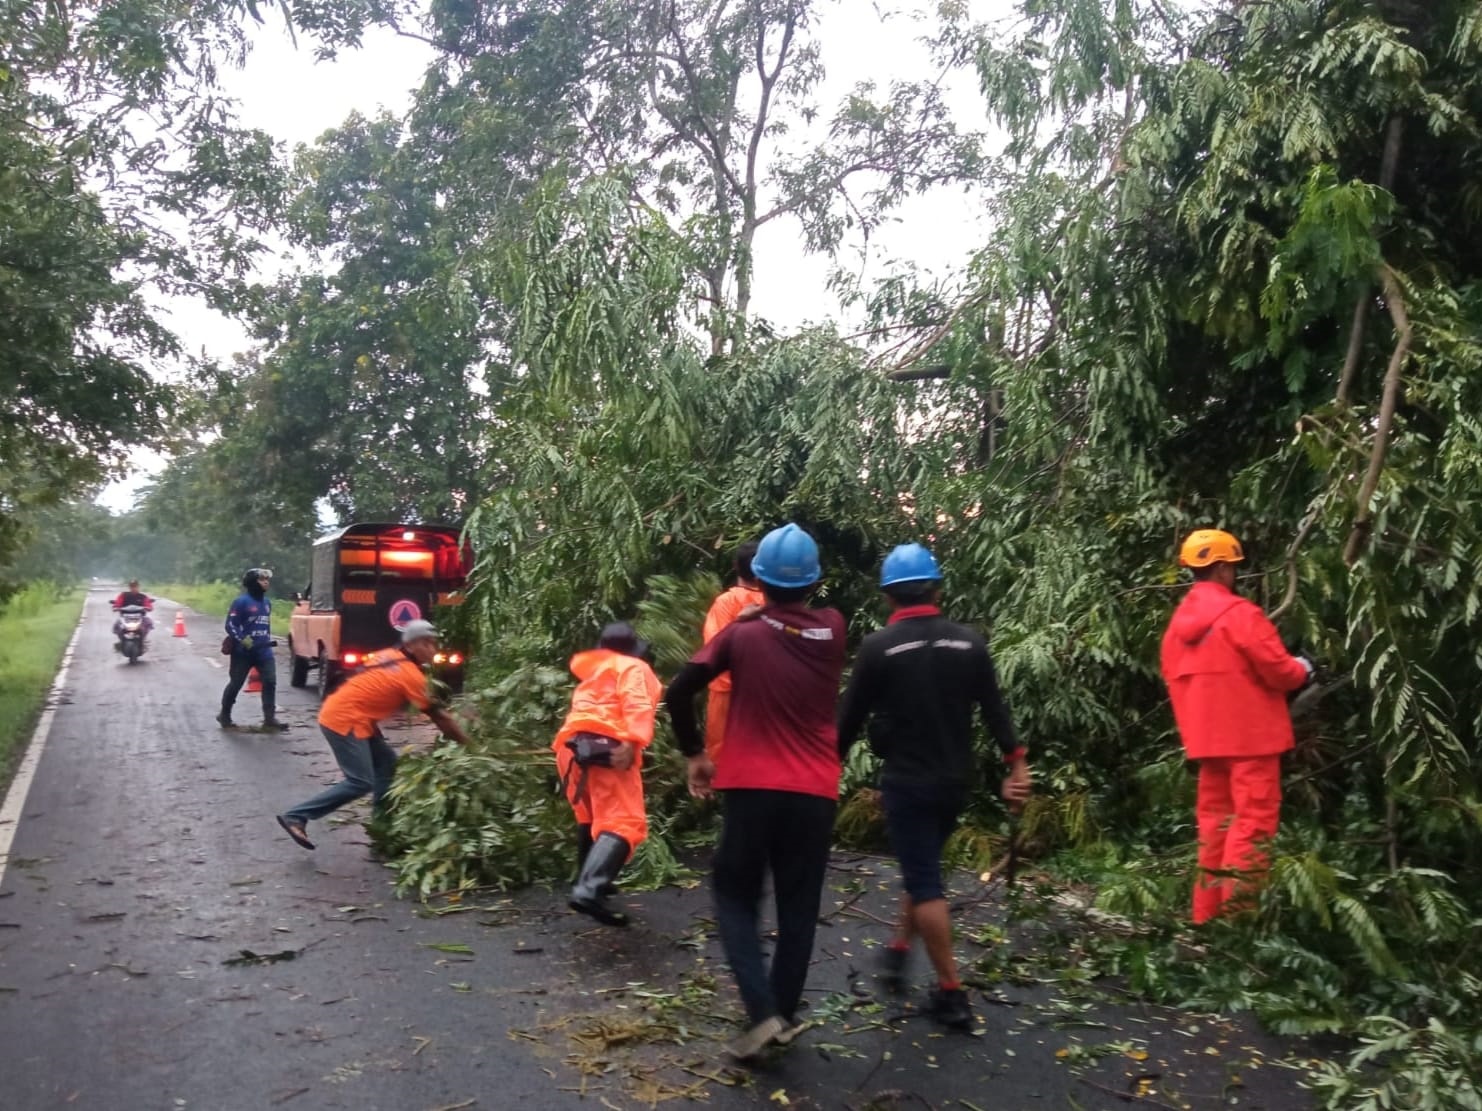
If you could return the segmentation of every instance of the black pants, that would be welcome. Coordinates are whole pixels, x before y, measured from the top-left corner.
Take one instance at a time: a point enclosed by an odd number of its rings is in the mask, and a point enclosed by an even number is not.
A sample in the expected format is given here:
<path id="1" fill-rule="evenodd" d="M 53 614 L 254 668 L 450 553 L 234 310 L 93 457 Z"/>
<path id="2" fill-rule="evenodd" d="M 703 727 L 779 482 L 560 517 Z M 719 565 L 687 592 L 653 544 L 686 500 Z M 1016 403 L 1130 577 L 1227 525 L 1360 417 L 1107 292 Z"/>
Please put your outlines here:
<path id="1" fill-rule="evenodd" d="M 260 659 L 254 654 L 237 649 L 232 652 L 229 658 L 229 680 L 222 694 L 222 715 L 229 719 L 238 694 L 248 678 L 253 667 L 257 667 L 262 687 L 261 695 L 264 721 L 274 721 L 276 705 L 276 670 L 275 657 L 271 654 L 266 654 Z"/>
<path id="2" fill-rule="evenodd" d="M 713 888 L 720 939 L 752 1025 L 775 1015 L 794 1021 L 810 963 L 837 804 L 832 799 L 786 791 L 734 789 L 724 791 L 724 818 L 713 870 Z M 778 938 L 769 971 L 765 968 L 759 934 L 759 916 L 765 876 L 771 870 L 776 904 Z"/>

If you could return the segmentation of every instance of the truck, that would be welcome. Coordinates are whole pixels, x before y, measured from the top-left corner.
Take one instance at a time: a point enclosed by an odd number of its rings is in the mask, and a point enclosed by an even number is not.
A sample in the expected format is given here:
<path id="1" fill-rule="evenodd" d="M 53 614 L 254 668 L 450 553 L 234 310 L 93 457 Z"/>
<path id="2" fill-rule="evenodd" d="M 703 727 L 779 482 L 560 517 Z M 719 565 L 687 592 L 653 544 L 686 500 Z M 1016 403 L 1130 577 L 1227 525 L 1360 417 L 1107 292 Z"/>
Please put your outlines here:
<path id="1" fill-rule="evenodd" d="M 313 672 L 321 697 L 327 695 L 349 671 L 362 664 L 371 654 L 397 645 L 402 630 L 412 620 L 432 619 L 435 608 L 460 604 L 473 561 L 473 553 L 456 528 L 434 524 L 356 523 L 319 538 L 312 547 L 310 584 L 296 599 L 290 622 L 291 686 L 306 687 Z M 463 652 L 444 646 L 433 665 L 433 675 L 455 689 L 461 689 L 465 659 Z"/>

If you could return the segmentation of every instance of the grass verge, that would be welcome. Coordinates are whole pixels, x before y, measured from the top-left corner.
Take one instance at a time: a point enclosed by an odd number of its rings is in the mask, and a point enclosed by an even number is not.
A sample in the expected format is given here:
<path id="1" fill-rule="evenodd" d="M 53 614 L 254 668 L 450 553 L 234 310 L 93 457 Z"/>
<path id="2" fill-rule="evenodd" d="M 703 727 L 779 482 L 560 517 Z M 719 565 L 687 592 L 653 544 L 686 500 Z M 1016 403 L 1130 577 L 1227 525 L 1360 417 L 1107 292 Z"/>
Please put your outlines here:
<path id="1" fill-rule="evenodd" d="M 148 593 L 178 602 L 204 615 L 224 618 L 232 602 L 241 592 L 241 588 L 234 584 L 219 582 L 194 584 L 168 583 L 158 585 Z M 273 634 L 286 637 L 290 629 L 290 616 L 293 604 L 290 600 L 274 598 L 271 625 Z M 157 624 L 163 624 L 159 614 L 155 618 Z"/>
<path id="2" fill-rule="evenodd" d="M 8 785 L 15 765 L 34 726 L 65 649 L 75 629 L 85 593 L 81 588 L 63 588 L 50 584 L 31 584 L 0 606 L 0 795 Z"/>

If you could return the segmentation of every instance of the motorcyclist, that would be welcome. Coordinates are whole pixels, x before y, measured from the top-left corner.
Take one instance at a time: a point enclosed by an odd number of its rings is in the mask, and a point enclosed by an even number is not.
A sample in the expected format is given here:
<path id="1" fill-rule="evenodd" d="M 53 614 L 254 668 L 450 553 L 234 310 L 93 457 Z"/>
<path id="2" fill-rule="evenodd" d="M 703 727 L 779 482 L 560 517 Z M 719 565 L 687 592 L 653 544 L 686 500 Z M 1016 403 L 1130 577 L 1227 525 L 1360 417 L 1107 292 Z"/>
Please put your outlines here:
<path id="1" fill-rule="evenodd" d="M 128 606 L 138 606 L 147 610 L 141 622 L 141 633 L 146 637 L 153 628 L 153 623 L 147 612 L 152 610 L 154 600 L 140 590 L 140 585 L 138 579 L 130 579 L 126 590 L 116 596 L 111 605 L 115 613 Z M 116 620 L 113 627 L 113 632 L 116 638 L 122 630 L 121 620 Z"/>

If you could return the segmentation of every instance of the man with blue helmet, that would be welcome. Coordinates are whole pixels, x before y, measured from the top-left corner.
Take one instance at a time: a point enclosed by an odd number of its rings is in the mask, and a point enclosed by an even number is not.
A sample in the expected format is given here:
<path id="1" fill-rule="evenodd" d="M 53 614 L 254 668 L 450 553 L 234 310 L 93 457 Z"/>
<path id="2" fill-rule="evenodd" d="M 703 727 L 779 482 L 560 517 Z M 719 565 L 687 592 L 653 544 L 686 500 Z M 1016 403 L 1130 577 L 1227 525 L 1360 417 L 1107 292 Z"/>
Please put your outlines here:
<path id="1" fill-rule="evenodd" d="M 747 1013 L 748 1028 L 726 1047 L 731 1056 L 742 1060 L 756 1056 L 770 1043 L 791 1041 L 799 1031 L 796 1018 L 809 967 L 829 853 L 841 768 L 834 712 L 845 655 L 845 622 L 839 611 L 804 604 L 821 576 L 817 544 L 804 530 L 791 523 L 766 535 L 750 564 L 767 602 L 758 615 L 731 623 L 692 657 L 670 685 L 665 696 L 679 746 L 688 758 L 690 791 L 701 798 L 719 790 L 724 802 L 723 826 L 713 865 L 713 888 L 719 934 Z M 728 671 L 733 681 L 723 749 L 717 764 L 710 760 L 696 722 L 695 697 L 717 676 Z M 769 970 L 764 964 L 759 935 L 759 913 L 766 873 L 771 872 L 776 904 L 777 940 Z"/>
<path id="2" fill-rule="evenodd" d="M 938 606 L 942 574 L 932 553 L 917 543 L 895 547 L 882 565 L 881 586 L 893 606 L 887 627 L 864 639 L 839 708 L 839 755 L 844 756 L 869 718 L 871 749 L 882 759 L 881 792 L 892 846 L 901 868 L 904 891 L 898 930 L 884 956 L 883 979 L 892 991 L 904 990 L 906 964 L 914 936 L 920 936 L 939 980 L 929 999 L 928 1012 L 946 1027 L 965 1029 L 973 1024 L 971 1005 L 959 982 L 941 866 L 942 851 L 964 808 L 974 776 L 972 725 L 974 706 L 978 707 L 1011 770 L 1002 785 L 1002 797 L 1016 810 L 1030 794 L 1031 782 L 1025 749 L 1018 742 L 984 638 L 974 630 L 944 619 Z"/>

